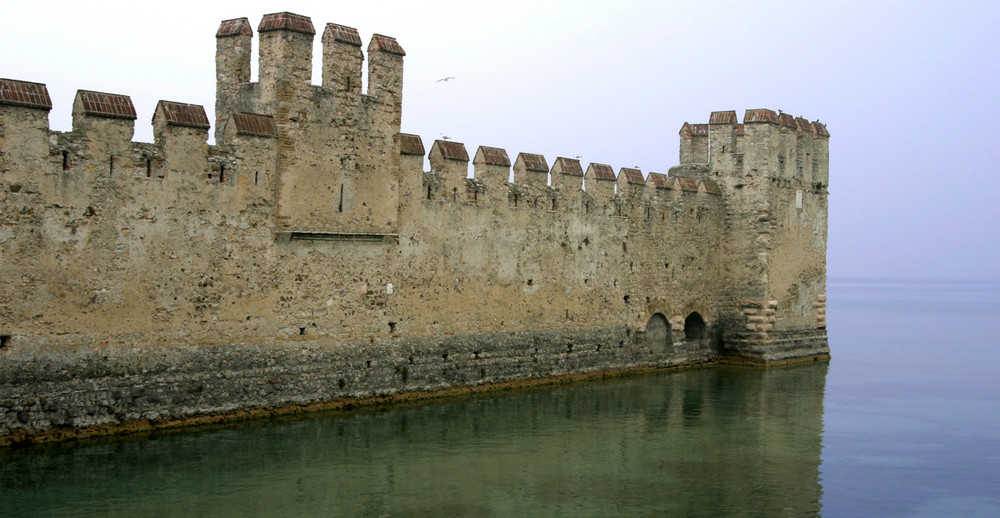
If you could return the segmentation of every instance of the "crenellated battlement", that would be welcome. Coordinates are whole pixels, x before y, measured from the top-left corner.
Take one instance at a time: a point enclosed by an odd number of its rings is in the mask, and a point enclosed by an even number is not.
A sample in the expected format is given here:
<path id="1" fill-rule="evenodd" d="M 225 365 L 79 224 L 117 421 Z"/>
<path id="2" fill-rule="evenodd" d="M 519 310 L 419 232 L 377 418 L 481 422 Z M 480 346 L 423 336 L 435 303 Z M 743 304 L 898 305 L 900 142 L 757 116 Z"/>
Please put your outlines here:
<path id="1" fill-rule="evenodd" d="M 683 124 L 680 130 L 680 165 L 704 164 L 710 171 L 725 172 L 732 175 L 759 175 L 797 182 L 804 185 L 811 184 L 822 190 L 828 183 L 828 144 L 829 134 L 822 123 L 767 109 L 750 109 L 745 112 L 743 124 L 738 122 L 736 111 L 712 112 L 708 124 Z"/>
<path id="2" fill-rule="evenodd" d="M 396 39 L 376 33 L 364 48 L 358 29 L 332 23 L 321 26 L 322 77 L 313 85 L 313 44 L 317 28 L 307 16 L 284 12 L 265 15 L 257 26 L 258 81 L 250 82 L 254 29 L 247 17 L 224 20 L 216 33 L 216 103 L 213 121 L 204 107 L 179 100 L 159 100 L 152 115 L 153 143 L 134 142 L 136 108 L 126 94 L 79 90 L 73 100 L 72 132 L 51 131 L 47 119 L 53 103 L 44 84 L 0 78 L 0 358 L 0 438 L 59 426 L 79 427 L 127 423 L 154 415 L 180 419 L 212 412 L 603 371 L 655 368 L 735 357 L 765 362 L 826 356 L 825 267 L 829 132 L 823 124 L 766 109 L 711 112 L 706 123 L 681 125 L 680 163 L 665 174 L 560 156 L 552 157 L 442 139 L 429 142 L 401 130 L 404 51 Z M 111 381 L 149 371 L 149 364 L 162 365 L 178 383 L 163 383 L 164 401 L 183 401 L 168 408 L 153 402 L 112 414 L 140 399 Z M 31 406 L 22 395 L 46 390 L 55 412 Z M 321 387 L 304 394 L 299 380 L 322 376 Z M 211 385 L 204 400 L 178 386 Z M 232 399 L 249 387 L 270 398 Z M 361 88 L 366 58 L 368 89 Z"/>
<path id="3" fill-rule="evenodd" d="M 164 178 L 167 172 L 196 171 L 209 184 L 243 186 L 251 183 L 232 181 L 251 168 L 254 186 L 272 184 L 278 207 L 277 225 L 291 231 L 328 232 L 394 232 L 398 191 L 392 186 L 405 175 L 422 179 L 421 197 L 476 205 L 487 201 L 590 214 L 621 215 L 640 197 L 667 204 L 672 198 L 647 187 L 648 181 L 637 168 L 622 168 L 617 176 L 609 164 L 590 164 L 585 171 L 579 160 L 557 156 L 550 171 L 543 156 L 521 153 L 513 171 L 503 148 L 478 147 L 471 179 L 467 178 L 469 154 L 462 143 L 437 140 L 426 155 L 431 164 L 430 177 L 409 167 L 387 179 L 360 173 L 395 168 L 358 159 L 357 151 L 364 146 L 398 146 L 403 48 L 391 37 L 375 34 L 369 44 L 369 93 L 361 94 L 362 52 L 360 35 L 355 28 L 329 23 L 323 31 L 323 85 L 311 85 L 312 38 L 317 34 L 310 18 L 286 12 L 265 15 L 258 26 L 260 60 L 259 83 L 249 83 L 253 30 L 247 17 L 222 21 L 216 34 L 217 92 L 215 131 L 217 146 L 206 146 L 209 124 L 203 106 L 160 100 L 153 116 L 155 148 L 132 142 L 136 109 L 127 95 L 80 90 L 73 103 L 74 129 L 51 154 L 63 157 L 63 170 L 107 154 L 109 177 L 116 169 L 134 171 L 149 178 Z M 682 131 L 682 156 L 692 155 L 702 136 L 707 150 L 708 126 L 737 126 L 735 112 L 713 112 L 709 125 L 685 125 Z M 5 79 L 8 90 L 37 96 L 35 101 L 15 101 L 12 94 L 7 105 L 38 109 L 52 106 L 43 85 Z M 274 139 L 256 150 L 278 155 L 251 166 L 238 158 L 247 140 Z M 362 207 L 382 200 L 383 222 L 343 220 L 359 202 Z M 710 193 L 718 190 L 679 188 L 690 183 L 666 176 L 655 185 L 665 191 Z M 317 167 L 321 154 L 331 149 L 352 167 Z M 695 185 L 704 185 L 703 170 L 681 167 L 673 176 L 691 177 Z M 752 119 L 781 124 L 781 119 L 769 110 L 756 110 Z M 336 213 L 320 215 L 310 208 L 320 205 L 337 207 Z M 743 137 L 743 125 L 738 125 L 740 133 L 731 135 L 730 154 L 739 147 L 735 140 Z M 324 129 L 331 123 L 349 132 L 348 136 Z M 416 156 L 413 147 L 390 154 Z M 353 149 L 343 149 L 343 140 L 353 141 Z M 722 141 L 722 129 L 715 129 L 717 141 Z M 337 188 L 313 189 L 323 183 Z"/>

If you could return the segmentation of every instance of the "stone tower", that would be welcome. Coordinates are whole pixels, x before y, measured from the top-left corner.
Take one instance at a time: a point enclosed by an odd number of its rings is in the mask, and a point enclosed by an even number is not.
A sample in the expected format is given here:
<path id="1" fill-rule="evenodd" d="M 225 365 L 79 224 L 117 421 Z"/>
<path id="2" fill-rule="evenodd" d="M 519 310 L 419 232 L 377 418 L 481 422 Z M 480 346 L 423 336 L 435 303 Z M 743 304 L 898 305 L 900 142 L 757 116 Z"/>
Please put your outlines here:
<path id="1" fill-rule="evenodd" d="M 827 354 L 825 310 L 828 174 L 828 133 L 824 125 L 765 109 L 746 110 L 743 123 L 739 125 L 735 111 L 712 112 L 708 124 L 684 124 L 681 130 L 680 165 L 671 170 L 672 174 L 692 173 L 719 180 L 727 197 L 726 210 L 727 252 L 732 259 L 728 266 L 728 299 L 734 306 L 719 327 L 724 346 L 730 354 L 766 361 L 781 358 Z"/>

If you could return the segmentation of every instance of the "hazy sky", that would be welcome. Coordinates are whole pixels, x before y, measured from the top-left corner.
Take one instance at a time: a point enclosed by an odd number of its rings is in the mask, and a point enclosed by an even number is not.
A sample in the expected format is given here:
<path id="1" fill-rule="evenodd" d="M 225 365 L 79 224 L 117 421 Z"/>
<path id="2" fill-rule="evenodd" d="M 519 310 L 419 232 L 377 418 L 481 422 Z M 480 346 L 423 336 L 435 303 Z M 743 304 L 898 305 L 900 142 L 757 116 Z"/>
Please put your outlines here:
<path id="1" fill-rule="evenodd" d="M 637 163 L 644 172 L 665 172 L 678 161 L 678 131 L 683 122 L 706 122 L 711 111 L 765 107 L 824 122 L 831 133 L 829 276 L 1000 279 L 1000 165 L 1000 2 L 747 2 L 507 1 L 503 2 L 283 1 L 225 2 L 5 2 L 0 40 L 0 77 L 46 83 L 53 100 L 50 127 L 69 131 L 71 104 L 77 88 L 130 95 L 137 109 L 136 140 L 152 141 L 150 121 L 157 99 L 203 104 L 213 121 L 215 32 L 223 19 L 247 16 L 255 28 L 265 13 L 289 11 L 311 17 L 316 30 L 314 62 L 319 67 L 319 36 L 328 21 L 357 28 L 366 46 L 373 32 L 396 37 L 406 51 L 402 131 L 421 135 L 426 147 L 445 134 L 474 152 L 479 144 L 505 148 L 513 158 L 520 151 L 545 154 L 551 164 L 557 156 L 582 155 L 582 162 L 610 163 L 615 169 Z"/>

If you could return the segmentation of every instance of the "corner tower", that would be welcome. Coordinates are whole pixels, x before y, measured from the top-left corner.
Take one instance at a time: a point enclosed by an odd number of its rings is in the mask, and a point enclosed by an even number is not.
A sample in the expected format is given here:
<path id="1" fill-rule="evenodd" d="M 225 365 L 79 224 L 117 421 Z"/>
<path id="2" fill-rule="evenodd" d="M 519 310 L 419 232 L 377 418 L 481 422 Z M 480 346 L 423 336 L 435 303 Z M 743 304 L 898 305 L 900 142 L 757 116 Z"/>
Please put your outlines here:
<path id="1" fill-rule="evenodd" d="M 684 124 L 681 130 L 681 167 L 688 171 L 701 171 L 707 179 L 717 181 L 726 198 L 727 254 L 729 258 L 723 306 L 717 332 L 725 354 L 766 362 L 825 356 L 829 353 L 825 326 L 826 278 L 828 143 L 829 134 L 822 124 L 765 109 L 747 110 L 740 125 L 734 111 L 712 112 L 708 124 Z"/>

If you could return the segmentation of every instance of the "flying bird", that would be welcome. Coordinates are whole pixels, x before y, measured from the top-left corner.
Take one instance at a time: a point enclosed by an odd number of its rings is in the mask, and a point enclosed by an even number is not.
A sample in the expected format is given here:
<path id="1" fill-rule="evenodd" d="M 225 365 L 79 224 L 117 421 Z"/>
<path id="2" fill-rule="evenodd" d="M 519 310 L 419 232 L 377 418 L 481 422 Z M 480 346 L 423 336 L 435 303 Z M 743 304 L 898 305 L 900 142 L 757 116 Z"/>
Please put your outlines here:
<path id="1" fill-rule="evenodd" d="M 450 76 L 448 77 L 442 78 L 437 80 L 436 82 L 444 82 L 449 81 L 455 79 L 455 77 Z"/>

